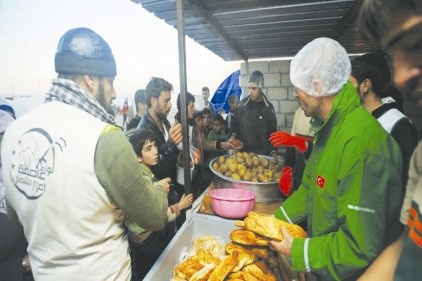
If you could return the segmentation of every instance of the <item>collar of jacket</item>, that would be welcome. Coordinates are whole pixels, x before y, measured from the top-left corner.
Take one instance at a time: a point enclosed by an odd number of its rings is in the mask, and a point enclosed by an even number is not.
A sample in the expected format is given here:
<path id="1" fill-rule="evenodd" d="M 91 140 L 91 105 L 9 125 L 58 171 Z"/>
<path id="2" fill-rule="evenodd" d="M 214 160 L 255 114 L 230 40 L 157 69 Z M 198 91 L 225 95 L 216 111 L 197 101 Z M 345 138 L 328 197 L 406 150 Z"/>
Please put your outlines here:
<path id="1" fill-rule="evenodd" d="M 397 107 L 397 103 L 395 102 L 391 102 L 389 103 L 383 103 L 382 105 L 371 112 L 371 115 L 378 119 L 380 117 L 386 112 L 394 108 L 398 109 Z"/>
<path id="2" fill-rule="evenodd" d="M 352 84 L 348 81 L 346 84 L 336 96 L 334 99 L 332 107 L 327 117 L 327 120 L 323 123 L 320 119 L 316 118 L 312 118 L 311 123 L 312 127 L 315 129 L 314 140 L 316 141 L 320 135 L 326 134 L 335 126 L 345 118 L 349 113 L 353 111 L 361 105 L 360 101 L 359 96 Z"/>
<path id="3" fill-rule="evenodd" d="M 159 130 L 158 126 L 155 122 L 151 115 L 150 114 L 148 110 L 146 110 L 141 120 L 142 121 L 145 117 L 145 122 L 147 122 L 148 123 L 150 127 L 155 127 Z M 168 132 L 171 126 L 168 120 L 166 119 L 162 120 L 162 121 L 167 130 Z"/>
<path id="4" fill-rule="evenodd" d="M 257 101 L 260 102 L 264 102 L 265 106 L 268 107 L 269 107 L 270 103 L 266 97 L 264 93 L 262 93 L 262 96 L 263 100 L 261 101 Z M 251 97 L 249 96 L 248 96 L 245 101 L 244 104 L 246 105 L 251 101 Z"/>
<path id="5" fill-rule="evenodd" d="M 153 173 L 149 167 L 147 166 L 142 162 L 140 163 L 141 169 L 146 176 L 147 176 L 154 182 L 156 181 L 155 177 Z"/>

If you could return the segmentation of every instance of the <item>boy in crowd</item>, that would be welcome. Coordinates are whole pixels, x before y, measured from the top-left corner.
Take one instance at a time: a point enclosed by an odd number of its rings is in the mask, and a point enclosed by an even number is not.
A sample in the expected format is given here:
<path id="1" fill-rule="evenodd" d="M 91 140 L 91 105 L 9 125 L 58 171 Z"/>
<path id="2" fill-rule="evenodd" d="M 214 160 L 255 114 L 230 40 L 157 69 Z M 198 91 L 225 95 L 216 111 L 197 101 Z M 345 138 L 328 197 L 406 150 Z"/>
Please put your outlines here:
<path id="1" fill-rule="evenodd" d="M 167 242 L 160 236 L 160 232 L 156 231 L 147 231 L 134 222 L 129 217 L 126 222 L 129 233 L 128 234 L 131 250 L 132 276 L 132 280 L 142 280 L 154 264 L 167 245 Z M 150 167 L 157 165 L 159 156 L 157 147 L 155 141 L 153 132 L 149 130 L 140 130 L 138 131 L 132 131 L 132 133 L 128 138 L 133 147 L 144 174 L 148 176 L 153 183 L 158 181 L 152 172 Z M 168 214 L 168 222 L 174 221 L 180 214 L 180 211 L 191 206 L 193 198 L 191 193 L 190 195 L 183 194 L 179 202 L 168 207 L 167 216 Z"/>
<path id="2" fill-rule="evenodd" d="M 212 129 L 208 134 L 207 139 L 209 140 L 216 141 L 218 140 L 223 141 L 227 141 L 228 139 L 228 135 L 224 132 L 223 127 L 224 129 L 224 121 L 223 117 L 219 114 L 216 114 L 213 119 L 212 122 Z"/>
<path id="3" fill-rule="evenodd" d="M 202 111 L 198 111 L 194 113 L 194 117 L 195 125 L 196 126 L 202 130 L 203 130 L 203 113 Z"/>
<path id="4" fill-rule="evenodd" d="M 213 118 L 212 123 L 212 129 L 208 134 L 207 139 L 210 141 L 219 141 L 224 142 L 228 141 L 229 138 L 224 129 L 225 128 L 224 124 L 225 122 L 223 118 L 220 114 L 216 114 Z M 225 152 L 219 151 L 213 151 L 215 152 L 210 152 L 206 154 L 206 158 L 205 161 L 207 165 L 208 165 L 211 160 L 221 155 L 224 155 Z"/>
<path id="5" fill-rule="evenodd" d="M 213 117 L 211 112 L 210 109 L 206 108 L 205 107 L 202 111 L 202 124 L 204 131 L 205 135 L 208 135 L 212 128 L 212 124 L 211 120 Z M 216 115 L 215 113 L 214 116 Z"/>
<path id="6" fill-rule="evenodd" d="M 232 122 L 234 115 L 238 108 L 239 104 L 239 96 L 238 96 L 235 94 L 234 94 L 230 96 L 228 100 L 229 107 L 229 111 L 227 114 L 226 121 L 227 125 L 227 129 L 226 129 L 229 135 L 231 134 L 232 130 Z"/>

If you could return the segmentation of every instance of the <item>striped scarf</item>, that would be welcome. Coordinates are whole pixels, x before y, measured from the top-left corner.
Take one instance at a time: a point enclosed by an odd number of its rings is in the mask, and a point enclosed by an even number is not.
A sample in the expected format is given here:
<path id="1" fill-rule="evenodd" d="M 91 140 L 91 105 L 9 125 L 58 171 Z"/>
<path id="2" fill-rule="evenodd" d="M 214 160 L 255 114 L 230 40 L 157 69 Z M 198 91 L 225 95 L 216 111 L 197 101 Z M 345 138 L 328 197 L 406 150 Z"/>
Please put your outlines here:
<path id="1" fill-rule="evenodd" d="M 98 102 L 98 101 L 85 91 L 76 83 L 71 80 L 58 78 L 52 80 L 53 85 L 47 93 L 46 95 L 45 102 L 56 101 L 62 102 L 70 105 L 82 110 L 103 121 L 109 124 L 115 125 L 115 121 L 114 116 L 108 113 Z"/>

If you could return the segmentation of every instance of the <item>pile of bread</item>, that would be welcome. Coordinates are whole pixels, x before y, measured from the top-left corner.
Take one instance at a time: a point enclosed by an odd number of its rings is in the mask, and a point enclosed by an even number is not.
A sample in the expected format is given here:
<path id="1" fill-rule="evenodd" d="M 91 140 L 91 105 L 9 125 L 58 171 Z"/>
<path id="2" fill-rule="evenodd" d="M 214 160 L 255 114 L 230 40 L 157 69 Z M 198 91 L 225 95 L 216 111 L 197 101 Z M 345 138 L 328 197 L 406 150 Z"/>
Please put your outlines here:
<path id="1" fill-rule="evenodd" d="M 281 231 L 282 226 L 286 227 L 290 234 L 296 238 L 306 238 L 306 233 L 300 226 L 288 223 L 277 219 L 273 217 L 253 212 L 249 212 L 248 216 L 242 221 L 236 221 L 237 228 L 230 233 L 230 238 L 231 242 L 224 244 L 216 238 L 212 236 L 203 236 L 195 238 L 188 258 L 175 267 L 172 281 L 238 281 L 242 280 L 253 281 L 275 281 L 280 279 L 276 273 L 278 268 L 278 259 L 276 253 L 268 247 L 271 240 L 283 240 L 283 235 Z"/>

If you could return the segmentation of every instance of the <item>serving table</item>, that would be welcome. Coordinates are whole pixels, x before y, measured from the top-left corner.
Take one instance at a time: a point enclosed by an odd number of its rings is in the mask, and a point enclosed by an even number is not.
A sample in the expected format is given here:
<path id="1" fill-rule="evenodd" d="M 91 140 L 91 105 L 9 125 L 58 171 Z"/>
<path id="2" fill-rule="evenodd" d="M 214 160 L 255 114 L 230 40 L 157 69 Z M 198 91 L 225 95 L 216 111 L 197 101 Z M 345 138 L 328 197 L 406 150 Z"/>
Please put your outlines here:
<path id="1" fill-rule="evenodd" d="M 175 266 L 184 260 L 187 256 L 191 248 L 193 240 L 199 236 L 214 236 L 226 243 L 230 242 L 230 233 L 236 228 L 235 223 L 236 219 L 229 219 L 223 218 L 214 214 L 211 209 L 204 208 L 204 199 L 214 187 L 211 184 L 194 202 L 191 209 L 187 210 L 186 215 L 186 220 L 144 279 L 144 281 L 154 281 L 158 280 L 163 281 L 171 280 Z M 280 277 L 278 281 L 290 280 L 305 281 L 304 275 L 292 271 L 287 257 L 279 256 Z M 277 207 L 282 203 L 281 198 L 279 202 L 267 203 L 255 203 L 253 211 L 260 213 L 271 215 Z"/>

